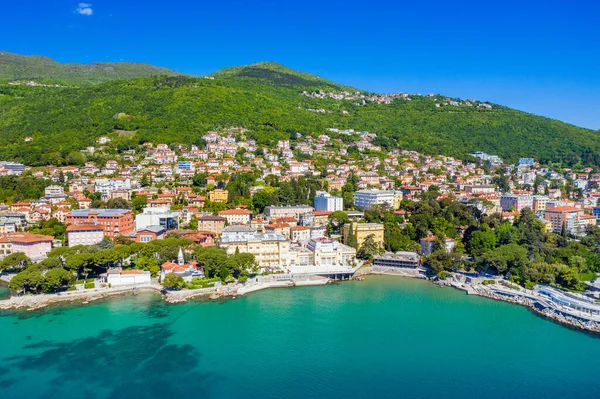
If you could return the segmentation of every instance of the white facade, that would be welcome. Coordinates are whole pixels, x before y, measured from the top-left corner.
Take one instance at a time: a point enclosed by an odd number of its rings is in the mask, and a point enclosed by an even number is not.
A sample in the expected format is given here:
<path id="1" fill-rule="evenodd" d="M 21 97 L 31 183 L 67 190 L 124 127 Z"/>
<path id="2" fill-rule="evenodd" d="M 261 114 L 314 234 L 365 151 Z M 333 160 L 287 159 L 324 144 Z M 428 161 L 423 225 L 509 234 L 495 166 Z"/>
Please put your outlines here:
<path id="1" fill-rule="evenodd" d="M 102 227 L 90 227 L 89 229 L 85 229 L 84 226 L 77 226 L 77 230 L 67 231 L 67 241 L 69 247 L 80 245 L 94 245 L 100 243 L 104 238 L 104 233 Z"/>
<path id="2" fill-rule="evenodd" d="M 334 212 L 343 210 L 343 199 L 340 197 L 332 196 L 328 193 L 324 192 L 318 192 L 314 199 L 314 205 L 315 211 Z"/>
<path id="3" fill-rule="evenodd" d="M 138 231 L 153 226 L 161 226 L 167 229 L 177 228 L 179 224 L 180 212 L 171 211 L 169 207 L 146 207 L 141 214 L 136 215 L 135 220 L 135 230 Z"/>
<path id="4" fill-rule="evenodd" d="M 107 274 L 107 278 L 106 282 L 111 285 L 111 287 L 128 285 L 149 284 L 151 283 L 151 274 L 149 271 L 135 270 L 129 270 L 127 271 L 109 271 Z"/>
<path id="5" fill-rule="evenodd" d="M 393 208 L 395 199 L 395 192 L 392 190 L 360 190 L 355 193 L 354 200 L 354 205 L 359 209 L 367 209 L 375 205 L 381 205 L 386 204 Z"/>

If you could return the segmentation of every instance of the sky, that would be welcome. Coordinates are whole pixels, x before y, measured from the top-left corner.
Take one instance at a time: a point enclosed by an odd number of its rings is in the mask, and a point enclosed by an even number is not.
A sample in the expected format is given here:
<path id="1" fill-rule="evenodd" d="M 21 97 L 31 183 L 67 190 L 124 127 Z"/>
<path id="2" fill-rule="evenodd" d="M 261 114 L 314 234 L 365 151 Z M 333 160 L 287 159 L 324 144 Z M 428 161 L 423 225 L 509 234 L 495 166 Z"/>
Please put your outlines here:
<path id="1" fill-rule="evenodd" d="M 91 0 L 84 2 L 65 0 L 0 0 L 0 50 L 29 55 L 44 55 L 63 63 L 109 61 L 144 62 L 191 74 L 205 75 L 225 67 L 270 61 L 368 91 L 383 92 L 435 93 L 496 103 L 594 129 L 600 129 L 600 2 L 575 0 L 427 1 L 384 0 L 306 1 L 176 0 Z"/>

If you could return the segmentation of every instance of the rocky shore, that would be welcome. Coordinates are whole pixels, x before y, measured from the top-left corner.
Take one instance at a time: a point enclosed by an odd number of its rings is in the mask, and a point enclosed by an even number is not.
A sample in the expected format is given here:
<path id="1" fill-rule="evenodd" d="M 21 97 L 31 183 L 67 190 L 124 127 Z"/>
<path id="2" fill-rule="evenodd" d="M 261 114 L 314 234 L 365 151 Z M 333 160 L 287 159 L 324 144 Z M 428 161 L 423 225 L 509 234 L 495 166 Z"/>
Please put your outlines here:
<path id="1" fill-rule="evenodd" d="M 506 288 L 504 293 L 500 294 L 496 292 L 491 288 L 482 284 L 467 283 L 449 279 L 445 280 L 433 279 L 431 281 L 440 286 L 453 287 L 464 291 L 471 295 L 477 295 L 491 299 L 510 303 L 526 307 L 535 313 L 559 323 L 571 327 L 593 333 L 600 334 L 600 317 L 593 317 L 578 311 L 554 304 L 547 299 L 531 291 L 526 290 L 518 291 Z"/>

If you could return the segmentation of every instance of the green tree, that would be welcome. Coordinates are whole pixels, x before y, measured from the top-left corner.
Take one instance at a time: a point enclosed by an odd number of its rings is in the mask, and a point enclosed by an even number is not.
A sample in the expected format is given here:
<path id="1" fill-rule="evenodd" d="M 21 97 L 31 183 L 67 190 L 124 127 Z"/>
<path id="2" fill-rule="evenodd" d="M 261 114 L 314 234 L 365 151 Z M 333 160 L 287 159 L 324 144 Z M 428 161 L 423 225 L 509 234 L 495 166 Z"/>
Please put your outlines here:
<path id="1" fill-rule="evenodd" d="M 44 274 L 42 284 L 41 284 L 43 292 L 56 292 L 66 286 L 70 286 L 74 282 L 74 278 L 73 274 L 61 268 L 53 268 Z"/>
<path id="2" fill-rule="evenodd" d="M 375 235 L 371 234 L 365 238 L 363 243 L 357 253 L 357 258 L 361 259 L 365 259 L 371 260 L 380 252 L 380 248 L 378 244 L 375 240 Z"/>
<path id="3" fill-rule="evenodd" d="M 25 254 L 21 252 L 15 252 L 5 257 L 0 264 L 0 270 L 15 269 L 23 269 L 27 267 L 31 262 L 29 258 Z"/>
<path id="4" fill-rule="evenodd" d="M 163 286 L 168 289 L 173 290 L 178 290 L 182 289 L 185 285 L 185 283 L 184 279 L 180 276 L 178 276 L 173 273 L 168 273 L 165 277 L 163 281 Z"/>
<path id="5" fill-rule="evenodd" d="M 351 247 L 357 249 L 358 249 L 358 244 L 356 235 L 354 230 L 353 223 L 350 223 L 347 236 L 347 240 L 346 244 Z"/>

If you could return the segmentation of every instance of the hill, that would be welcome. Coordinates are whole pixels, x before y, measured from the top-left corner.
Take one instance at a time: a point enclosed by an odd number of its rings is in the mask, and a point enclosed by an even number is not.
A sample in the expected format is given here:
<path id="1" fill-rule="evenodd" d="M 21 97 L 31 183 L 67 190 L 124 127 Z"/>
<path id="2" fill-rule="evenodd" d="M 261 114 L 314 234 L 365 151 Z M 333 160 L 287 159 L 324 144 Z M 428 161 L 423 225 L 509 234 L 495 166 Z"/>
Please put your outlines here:
<path id="1" fill-rule="evenodd" d="M 348 86 L 341 85 L 312 74 L 297 71 L 274 62 L 261 62 L 249 65 L 233 67 L 220 70 L 211 75 L 216 78 L 237 80 L 246 78 L 260 81 L 265 84 L 290 87 L 296 87 L 328 89 L 353 92 L 359 91 L 358 89 Z"/>
<path id="2" fill-rule="evenodd" d="M 4 52 L 0 52 L 0 80 L 18 81 L 31 80 L 38 82 L 46 82 L 66 84 L 96 84 L 116 80 L 163 75 L 174 76 L 180 74 L 171 70 L 142 63 L 130 63 L 126 62 L 110 63 L 70 64 L 62 64 L 44 56 L 26 56 Z"/>
<path id="3" fill-rule="evenodd" d="M 349 129 L 378 133 L 374 143 L 385 149 L 400 148 L 420 151 L 425 153 L 450 155 L 463 158 L 470 152 L 483 151 L 500 156 L 507 161 L 514 161 L 520 157 L 533 157 L 542 162 L 560 162 L 566 165 L 577 164 L 600 165 L 600 142 L 598 132 L 493 104 L 473 104 L 439 95 L 431 96 L 405 95 L 384 102 L 357 100 L 343 96 L 311 95 L 317 90 L 336 92 L 347 87 L 307 74 L 294 71 L 274 63 L 262 63 L 222 70 L 214 74 L 215 79 L 159 76 L 109 82 L 93 86 L 75 87 L 35 87 L 0 85 L 0 160 L 19 160 L 31 165 L 72 163 L 81 150 L 96 143 L 98 136 L 109 134 L 121 149 L 134 147 L 145 141 L 190 144 L 202 144 L 201 137 L 206 131 L 221 127 L 242 126 L 250 128 L 249 136 L 266 145 L 275 145 L 278 139 L 295 139 L 298 132 L 307 135 L 331 134 L 327 128 Z M 349 136 L 340 136 L 348 143 L 355 139 Z M 133 132 L 119 137 L 119 131 Z"/>

